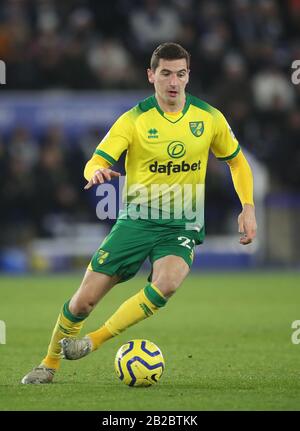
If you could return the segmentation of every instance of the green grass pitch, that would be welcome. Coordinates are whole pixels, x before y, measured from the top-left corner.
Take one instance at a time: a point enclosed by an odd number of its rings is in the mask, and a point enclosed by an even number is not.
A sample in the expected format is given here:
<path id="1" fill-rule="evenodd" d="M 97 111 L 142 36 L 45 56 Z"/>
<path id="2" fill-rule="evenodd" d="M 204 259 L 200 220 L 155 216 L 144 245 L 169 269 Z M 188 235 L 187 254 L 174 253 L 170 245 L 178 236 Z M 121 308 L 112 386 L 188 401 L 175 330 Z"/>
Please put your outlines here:
<path id="1" fill-rule="evenodd" d="M 129 329 L 118 337 L 108 342 L 98 351 L 79 361 L 63 361 L 61 369 L 52 385 L 21 385 L 20 380 L 32 367 L 38 365 L 46 350 L 51 332 L 61 305 L 70 297 L 80 283 L 81 275 L 10 277 L 0 277 L 0 319 L 6 323 L 6 344 L 0 344 L 0 410 L 98 410 L 102 411 L 121 410 L 175 410 L 300 410 L 300 344 L 291 343 L 292 321 L 300 319 L 300 273 L 246 273 L 191 274 L 166 307 L 154 316 Z M 130 388 L 118 380 L 114 372 L 114 357 L 120 345 L 133 338 L 145 338 L 153 341 L 162 349 L 166 362 L 165 372 L 158 384 L 149 388 Z M 96 308 L 86 323 L 83 333 L 97 328 L 124 300 L 146 284 L 146 277 L 139 276 L 124 284 L 117 285 Z"/>

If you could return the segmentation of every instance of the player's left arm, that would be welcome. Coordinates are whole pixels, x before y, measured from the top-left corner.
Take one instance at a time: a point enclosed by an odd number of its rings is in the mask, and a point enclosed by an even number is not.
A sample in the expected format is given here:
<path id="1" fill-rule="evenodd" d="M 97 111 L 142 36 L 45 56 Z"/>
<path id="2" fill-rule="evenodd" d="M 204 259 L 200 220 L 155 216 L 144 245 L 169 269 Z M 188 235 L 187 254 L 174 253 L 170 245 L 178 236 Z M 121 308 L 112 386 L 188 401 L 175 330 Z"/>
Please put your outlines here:
<path id="1" fill-rule="evenodd" d="M 240 243 L 244 245 L 251 243 L 255 237 L 257 228 L 253 195 L 253 176 L 249 164 L 241 150 L 240 150 L 235 157 L 226 162 L 229 166 L 234 186 L 234 187 L 242 205 L 242 211 L 238 217 L 238 223 L 239 233 L 241 234 Z"/>
<path id="2" fill-rule="evenodd" d="M 251 243 L 255 237 L 257 228 L 256 224 L 255 209 L 253 197 L 253 177 L 251 169 L 242 151 L 236 138 L 224 116 L 220 111 L 214 109 L 214 123 L 215 127 L 213 140 L 211 146 L 211 150 L 218 159 L 222 161 L 226 161 L 230 168 L 232 178 L 234 186 L 241 203 L 243 209 L 238 218 L 238 225 L 239 231 L 242 235 L 240 239 L 240 243 L 245 245 Z"/>

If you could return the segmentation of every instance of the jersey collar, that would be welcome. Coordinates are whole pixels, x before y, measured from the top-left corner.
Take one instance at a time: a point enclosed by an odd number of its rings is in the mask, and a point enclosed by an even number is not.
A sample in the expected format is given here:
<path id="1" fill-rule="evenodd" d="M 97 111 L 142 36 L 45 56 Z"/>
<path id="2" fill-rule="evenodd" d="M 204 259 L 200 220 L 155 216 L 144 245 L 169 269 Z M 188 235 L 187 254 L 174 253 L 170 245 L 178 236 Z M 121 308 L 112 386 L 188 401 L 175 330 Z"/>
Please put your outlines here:
<path id="1" fill-rule="evenodd" d="M 172 123 L 175 123 L 181 120 L 185 114 L 187 112 L 191 102 L 191 98 L 189 94 L 187 92 L 186 94 L 186 99 L 184 107 L 182 111 L 182 116 L 178 119 L 176 121 L 172 121 L 172 120 L 166 117 L 165 118 L 164 112 L 160 107 L 154 94 L 153 97 L 152 95 L 153 99 L 154 105 L 157 110 L 163 117 L 163 118 Z"/>

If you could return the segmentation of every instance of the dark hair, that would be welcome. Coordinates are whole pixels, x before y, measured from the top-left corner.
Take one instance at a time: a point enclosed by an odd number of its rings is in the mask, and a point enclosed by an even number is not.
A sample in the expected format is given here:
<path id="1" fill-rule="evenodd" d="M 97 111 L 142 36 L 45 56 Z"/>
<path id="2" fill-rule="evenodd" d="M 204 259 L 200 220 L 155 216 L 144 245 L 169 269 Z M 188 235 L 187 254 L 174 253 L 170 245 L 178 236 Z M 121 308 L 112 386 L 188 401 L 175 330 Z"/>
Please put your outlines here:
<path id="1" fill-rule="evenodd" d="M 167 42 L 158 46 L 154 51 L 151 58 L 150 64 L 151 70 L 155 71 L 159 64 L 160 59 L 170 60 L 185 59 L 187 64 L 187 68 L 189 69 L 190 63 L 190 54 L 180 45 L 176 43 L 171 42 Z"/>

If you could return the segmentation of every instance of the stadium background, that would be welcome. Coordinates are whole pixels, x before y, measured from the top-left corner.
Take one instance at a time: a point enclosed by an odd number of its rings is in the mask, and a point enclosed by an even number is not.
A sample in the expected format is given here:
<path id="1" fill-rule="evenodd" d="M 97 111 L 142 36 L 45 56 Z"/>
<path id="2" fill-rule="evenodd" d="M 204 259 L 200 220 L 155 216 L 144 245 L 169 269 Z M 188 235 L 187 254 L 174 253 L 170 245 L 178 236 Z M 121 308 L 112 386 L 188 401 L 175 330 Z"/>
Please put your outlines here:
<path id="1" fill-rule="evenodd" d="M 0 379 L 4 383 L 0 406 L 3 410 L 84 409 L 298 409 L 299 389 L 298 348 L 290 342 L 291 323 L 298 318 L 299 289 L 300 141 L 300 86 L 292 83 L 292 62 L 300 57 L 300 1 L 251 0 L 211 1 L 189 0 L 121 0 L 109 1 L 2 0 L 0 4 L 0 59 L 6 62 L 6 85 L 0 85 L 0 280 L 0 319 L 7 325 L 7 344 L 2 346 Z M 154 91 L 147 82 L 145 70 L 153 49 L 163 41 L 178 41 L 191 52 L 191 76 L 188 91 L 220 109 L 225 115 L 249 160 L 255 175 L 255 194 L 258 223 L 258 238 L 252 246 L 239 246 L 236 220 L 240 206 L 232 186 L 228 166 L 210 158 L 206 190 L 206 217 L 207 239 L 203 247 L 198 248 L 192 275 L 165 314 L 156 320 L 143 323 L 107 346 L 100 361 L 96 354 L 77 368 L 71 364 L 60 379 L 65 384 L 43 389 L 42 397 L 37 396 L 33 388 L 19 388 L 19 380 L 40 358 L 59 307 L 78 285 L 90 256 L 113 223 L 98 221 L 94 210 L 98 199 L 94 191 L 84 192 L 83 168 L 97 144 L 120 114 Z M 120 387 L 108 365 L 120 344 L 130 336 L 153 339 L 167 354 L 166 382 L 155 388 L 155 397 L 139 392 L 139 398 Z M 142 275 L 104 298 L 102 310 L 90 318 L 87 329 L 97 328 L 101 319 L 109 316 L 119 303 L 143 285 L 146 276 Z M 213 275 L 216 270 L 226 270 L 226 274 Z M 122 159 L 116 169 L 124 170 Z M 199 269 L 214 270 L 204 274 Z"/>

